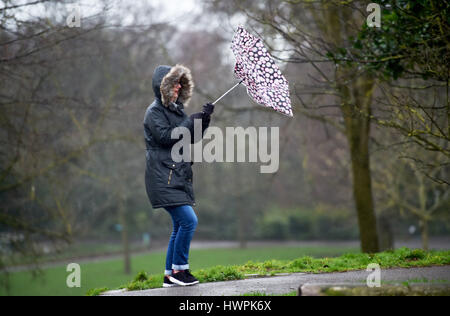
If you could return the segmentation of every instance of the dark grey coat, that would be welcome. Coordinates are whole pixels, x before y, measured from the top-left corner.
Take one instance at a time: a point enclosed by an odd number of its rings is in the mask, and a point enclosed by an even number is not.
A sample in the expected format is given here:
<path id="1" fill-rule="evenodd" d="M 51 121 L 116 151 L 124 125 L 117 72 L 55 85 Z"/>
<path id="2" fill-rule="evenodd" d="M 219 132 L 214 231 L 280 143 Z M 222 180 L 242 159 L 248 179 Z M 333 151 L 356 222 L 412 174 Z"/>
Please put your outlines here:
<path id="1" fill-rule="evenodd" d="M 146 148 L 146 168 L 145 177 L 146 191 L 153 208 L 158 208 L 170 206 L 187 205 L 195 206 L 195 199 L 193 189 L 193 174 L 190 162 L 174 162 L 171 157 L 172 146 L 179 140 L 171 138 L 171 133 L 174 128 L 181 126 L 188 128 L 193 136 L 194 122 L 184 111 L 192 95 L 193 83 L 189 68 L 179 65 L 173 67 L 160 66 L 155 69 L 152 82 L 155 98 L 154 102 L 147 108 L 144 120 L 144 129 Z M 170 101 L 173 87 L 176 82 L 180 82 L 182 87 L 175 107 Z M 209 126 L 209 120 L 203 122 L 203 131 Z"/>

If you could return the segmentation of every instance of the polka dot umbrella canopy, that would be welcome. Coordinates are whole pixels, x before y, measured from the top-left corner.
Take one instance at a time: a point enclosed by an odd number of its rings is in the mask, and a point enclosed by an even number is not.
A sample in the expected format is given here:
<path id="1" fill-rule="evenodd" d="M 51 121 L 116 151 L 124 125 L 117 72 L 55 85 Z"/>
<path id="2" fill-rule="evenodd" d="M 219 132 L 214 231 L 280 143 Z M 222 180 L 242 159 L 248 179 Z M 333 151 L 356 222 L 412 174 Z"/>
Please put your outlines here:
<path id="1" fill-rule="evenodd" d="M 279 112 L 293 118 L 288 82 L 275 63 L 273 58 L 264 46 L 261 39 L 252 35 L 241 26 L 239 26 L 233 38 L 231 47 L 236 59 L 236 63 L 234 71 L 235 75 L 245 84 L 248 93 L 254 101 L 266 107 L 270 107 Z"/>

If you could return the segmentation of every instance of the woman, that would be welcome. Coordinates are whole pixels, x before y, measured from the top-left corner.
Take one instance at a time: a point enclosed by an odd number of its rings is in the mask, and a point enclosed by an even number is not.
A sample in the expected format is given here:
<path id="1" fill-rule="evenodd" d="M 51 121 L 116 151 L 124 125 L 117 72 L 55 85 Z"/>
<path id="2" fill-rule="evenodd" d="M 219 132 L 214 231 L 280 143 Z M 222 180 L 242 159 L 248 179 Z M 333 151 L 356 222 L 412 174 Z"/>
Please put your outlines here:
<path id="1" fill-rule="evenodd" d="M 174 162 L 171 156 L 172 147 L 180 139 L 172 139 L 171 134 L 173 129 L 177 127 L 186 127 L 194 135 L 194 119 L 201 119 L 203 133 L 209 125 L 210 117 L 214 109 L 213 104 L 204 104 L 202 112 L 197 113 L 187 116 L 184 111 L 184 107 L 188 105 L 194 86 L 190 70 L 182 65 L 171 66 L 158 66 L 155 70 L 153 75 L 152 84 L 155 96 L 155 100 L 147 109 L 144 120 L 144 127 L 146 147 L 146 169 L 145 180 L 147 193 L 153 208 L 164 208 L 171 216 L 173 224 L 173 231 L 171 235 L 167 251 L 165 273 L 163 287 L 171 287 L 177 285 L 185 286 L 200 283 L 190 272 L 188 263 L 190 244 L 197 225 L 197 217 L 194 211 L 195 201 L 192 183 L 193 175 L 190 162 Z"/>

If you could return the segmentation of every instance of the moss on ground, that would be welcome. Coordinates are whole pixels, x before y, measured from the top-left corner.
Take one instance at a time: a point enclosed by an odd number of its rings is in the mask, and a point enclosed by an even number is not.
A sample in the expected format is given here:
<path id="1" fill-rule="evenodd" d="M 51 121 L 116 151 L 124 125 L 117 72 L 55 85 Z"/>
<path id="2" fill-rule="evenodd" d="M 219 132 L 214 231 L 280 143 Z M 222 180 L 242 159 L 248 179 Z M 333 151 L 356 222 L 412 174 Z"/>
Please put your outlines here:
<path id="1" fill-rule="evenodd" d="M 389 285 L 378 288 L 361 287 L 347 288 L 340 288 L 332 287 L 323 290 L 323 295 L 328 296 L 450 296 L 450 288 L 442 286 L 428 286 L 418 285 L 414 286 L 396 285 Z"/>

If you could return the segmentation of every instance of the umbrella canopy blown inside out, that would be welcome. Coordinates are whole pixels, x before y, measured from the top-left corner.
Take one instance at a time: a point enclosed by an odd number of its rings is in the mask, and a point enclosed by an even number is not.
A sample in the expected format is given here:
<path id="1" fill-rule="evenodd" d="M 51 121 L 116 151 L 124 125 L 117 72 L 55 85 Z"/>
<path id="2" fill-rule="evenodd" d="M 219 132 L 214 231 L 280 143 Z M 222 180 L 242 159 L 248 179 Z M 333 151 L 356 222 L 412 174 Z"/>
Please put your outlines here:
<path id="1" fill-rule="evenodd" d="M 245 84 L 249 96 L 256 102 L 264 106 L 272 108 L 276 111 L 293 118 L 288 82 L 275 63 L 273 58 L 264 46 L 261 39 L 252 35 L 240 26 L 237 30 L 233 38 L 231 47 L 236 59 L 236 63 L 234 71 L 237 78 L 242 80 L 234 86 L 213 103 L 216 103 L 227 94 L 241 83 Z"/>

